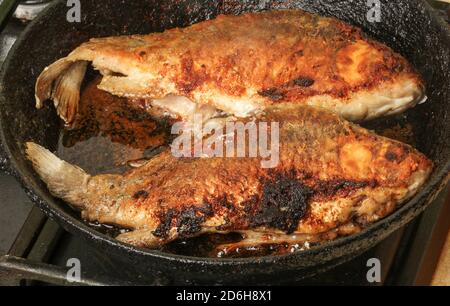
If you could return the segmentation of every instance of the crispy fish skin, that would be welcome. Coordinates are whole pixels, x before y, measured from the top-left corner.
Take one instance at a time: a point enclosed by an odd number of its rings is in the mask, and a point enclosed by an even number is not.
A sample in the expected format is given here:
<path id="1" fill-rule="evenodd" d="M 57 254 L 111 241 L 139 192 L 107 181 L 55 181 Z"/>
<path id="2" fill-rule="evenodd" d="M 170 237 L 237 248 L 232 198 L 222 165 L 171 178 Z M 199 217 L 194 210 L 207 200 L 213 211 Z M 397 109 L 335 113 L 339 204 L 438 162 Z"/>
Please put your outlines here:
<path id="1" fill-rule="evenodd" d="M 145 99 L 168 109 L 186 121 L 194 104 L 212 107 L 238 117 L 245 117 L 270 105 L 291 102 L 323 107 L 336 112 L 353 121 L 364 120 L 400 112 L 424 100 L 424 85 L 421 78 L 403 57 L 384 45 L 365 37 L 361 30 L 333 18 L 325 18 L 299 10 L 281 10 L 232 16 L 219 15 L 216 19 L 203 22 L 184 28 L 177 28 L 158 33 L 117 37 L 95 38 L 83 44 L 66 57 L 46 68 L 39 77 L 36 84 L 36 100 L 39 108 L 46 99 L 53 99 L 60 115 L 68 123 L 72 122 L 79 99 L 79 86 L 71 86 L 59 81 L 65 75 L 73 79 L 73 83 L 78 85 L 84 76 L 83 70 L 89 62 L 105 76 L 98 87 L 115 95 L 136 99 Z M 186 99 L 178 103 L 163 101 L 167 96 L 185 97 L 194 102 L 191 106 Z"/>
<path id="2" fill-rule="evenodd" d="M 244 233 L 252 245 L 269 242 L 333 239 L 338 234 L 348 234 L 360 231 L 362 227 L 388 215 L 406 200 L 415 194 L 427 179 L 432 169 L 432 162 L 412 147 L 374 134 L 358 126 L 349 123 L 333 113 L 317 108 L 294 105 L 267 108 L 258 121 L 280 122 L 280 163 L 275 169 L 261 169 L 260 158 L 176 158 L 168 151 L 162 153 L 143 166 L 121 175 L 108 175 L 90 176 L 79 168 L 62 161 L 45 149 L 33 143 L 27 143 L 26 152 L 35 169 L 53 194 L 81 210 L 83 217 L 89 220 L 118 225 L 133 230 L 117 237 L 121 241 L 143 247 L 156 247 L 178 238 L 195 236 L 207 232 L 225 232 L 236 231 Z"/>

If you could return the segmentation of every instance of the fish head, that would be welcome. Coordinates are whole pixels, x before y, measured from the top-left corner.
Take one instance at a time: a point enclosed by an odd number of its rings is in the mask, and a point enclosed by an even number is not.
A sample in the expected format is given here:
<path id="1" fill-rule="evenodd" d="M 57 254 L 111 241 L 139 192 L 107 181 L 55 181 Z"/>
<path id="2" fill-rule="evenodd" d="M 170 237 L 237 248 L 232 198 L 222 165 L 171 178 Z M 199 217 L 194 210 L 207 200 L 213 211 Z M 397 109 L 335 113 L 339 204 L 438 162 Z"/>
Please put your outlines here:
<path id="1" fill-rule="evenodd" d="M 343 105 L 340 110 L 341 115 L 346 119 L 352 121 L 362 121 L 397 114 L 427 101 L 424 82 L 421 77 L 408 62 L 405 58 L 383 45 L 375 42 L 360 40 L 340 50 L 337 57 L 337 67 L 340 78 L 354 90 L 349 103 Z"/>
<path id="2" fill-rule="evenodd" d="M 339 141 L 343 141 L 339 151 L 339 156 L 340 164 L 344 172 L 350 174 L 353 180 L 367 182 L 375 187 L 379 187 L 391 190 L 396 190 L 403 199 L 409 198 L 425 183 L 433 168 L 433 163 L 424 155 L 412 147 L 397 141 L 375 135 L 368 131 L 358 128 L 359 134 L 358 138 L 341 140 Z"/>

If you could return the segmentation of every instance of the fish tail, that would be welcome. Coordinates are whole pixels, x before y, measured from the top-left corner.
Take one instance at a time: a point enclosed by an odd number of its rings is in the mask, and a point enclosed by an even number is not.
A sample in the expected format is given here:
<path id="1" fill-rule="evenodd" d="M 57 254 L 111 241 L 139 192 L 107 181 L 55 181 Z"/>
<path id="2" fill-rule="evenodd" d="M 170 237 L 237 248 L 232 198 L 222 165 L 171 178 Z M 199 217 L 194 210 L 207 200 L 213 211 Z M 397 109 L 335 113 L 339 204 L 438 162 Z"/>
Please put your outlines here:
<path id="1" fill-rule="evenodd" d="M 81 209 L 85 208 L 86 203 L 85 199 L 87 192 L 87 186 L 91 176 L 89 175 L 79 167 L 72 165 L 60 159 L 48 150 L 35 143 L 27 142 L 26 145 L 26 153 L 27 157 L 32 163 L 35 170 L 47 185 L 51 193 L 55 196 L 63 199 L 69 203 Z"/>
<path id="2" fill-rule="evenodd" d="M 72 61 L 66 58 L 64 58 L 57 61 L 45 69 L 38 78 L 35 89 L 36 95 L 36 108 L 42 108 L 44 100 L 52 99 L 58 114 L 67 124 L 71 124 L 74 120 L 77 112 L 80 98 L 80 88 L 86 72 L 88 61 Z"/>

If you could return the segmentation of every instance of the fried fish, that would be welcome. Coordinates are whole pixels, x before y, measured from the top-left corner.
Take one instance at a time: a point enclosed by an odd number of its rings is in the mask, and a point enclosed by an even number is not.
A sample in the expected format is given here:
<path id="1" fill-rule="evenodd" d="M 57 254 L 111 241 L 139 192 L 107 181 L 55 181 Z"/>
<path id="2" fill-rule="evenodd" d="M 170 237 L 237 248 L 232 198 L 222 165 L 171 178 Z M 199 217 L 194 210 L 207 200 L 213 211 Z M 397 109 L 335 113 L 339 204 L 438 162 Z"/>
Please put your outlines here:
<path id="1" fill-rule="evenodd" d="M 333 18 L 322 17 L 299 10 L 278 10 L 266 12 L 250 13 L 238 16 L 219 16 L 215 19 L 198 23 L 185 28 L 174 28 L 161 33 L 115 37 L 94 38 L 78 47 L 66 57 L 57 61 L 45 69 L 36 82 L 36 102 L 39 109 L 45 100 L 52 99 L 60 117 L 69 124 L 73 122 L 79 103 L 80 87 L 89 63 L 103 75 L 99 88 L 110 93 L 145 104 L 148 110 L 166 113 L 186 121 L 190 120 L 193 114 L 201 112 L 207 117 L 225 113 L 237 117 L 245 117 L 256 113 L 271 105 L 278 105 L 288 102 L 322 107 L 337 112 L 349 120 L 356 121 L 370 119 L 403 111 L 425 100 L 423 80 L 405 59 L 388 47 L 365 36 L 360 29 Z"/>
<path id="2" fill-rule="evenodd" d="M 282 106 L 272 106 L 261 112 L 255 122 L 279 122 L 279 164 L 273 168 L 261 168 L 260 158 L 177 158 L 169 150 L 160 154 L 141 167 L 132 170 L 122 175 L 105 175 L 91 176 L 81 169 L 61 160 L 49 151 L 34 143 L 26 143 L 26 153 L 34 168 L 54 196 L 61 198 L 81 211 L 83 218 L 101 223 L 114 224 L 131 230 L 116 237 L 120 241 L 142 247 L 155 248 L 176 239 L 216 232 L 220 233 L 239 232 L 246 238 L 241 244 L 258 245 L 268 243 L 318 241 L 358 232 L 365 226 L 388 215 L 418 191 L 427 179 L 432 169 L 432 162 L 423 155 L 408 145 L 382 137 L 346 121 L 334 113 L 318 108 L 286 103 Z"/>

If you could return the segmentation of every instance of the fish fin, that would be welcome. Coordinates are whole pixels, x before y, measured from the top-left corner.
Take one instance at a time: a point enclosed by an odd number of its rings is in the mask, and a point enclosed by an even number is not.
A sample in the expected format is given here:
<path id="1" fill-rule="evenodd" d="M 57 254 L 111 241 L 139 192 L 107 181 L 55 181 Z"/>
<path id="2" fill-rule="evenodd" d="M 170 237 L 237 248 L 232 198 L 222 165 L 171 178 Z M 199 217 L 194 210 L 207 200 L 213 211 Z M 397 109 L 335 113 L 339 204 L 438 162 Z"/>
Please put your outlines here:
<path id="1" fill-rule="evenodd" d="M 170 239 L 163 239 L 158 237 L 153 234 L 154 229 L 137 229 L 132 231 L 120 234 L 115 238 L 124 243 L 126 243 L 138 247 L 143 247 L 152 248 L 160 246 L 168 242 L 169 241 L 174 239 L 174 237 Z"/>
<path id="2" fill-rule="evenodd" d="M 238 241 L 216 245 L 211 252 L 211 256 L 216 256 L 219 254 L 224 257 L 232 257 L 241 253 L 247 249 L 251 250 L 254 252 L 259 250 L 261 251 L 268 248 L 272 245 L 287 246 L 302 245 L 307 244 L 310 239 L 314 238 L 314 235 L 304 234 L 287 234 L 270 231 L 241 230 L 235 232 L 241 234 L 242 239 Z"/>
<path id="3" fill-rule="evenodd" d="M 57 110 L 58 115 L 68 124 L 72 123 L 77 112 L 80 98 L 80 90 L 83 79 L 86 72 L 88 61 L 72 61 L 64 58 L 59 60 L 45 69 L 38 78 L 36 85 L 36 108 L 42 108 L 44 100 L 52 99 Z"/>
<path id="4" fill-rule="evenodd" d="M 130 161 L 126 162 L 128 163 L 126 164 L 132 168 L 136 169 L 141 167 L 145 165 L 149 162 L 149 159 L 143 158 L 142 159 Z"/>
<path id="5" fill-rule="evenodd" d="M 71 65 L 67 70 L 67 71 L 59 76 L 56 81 L 53 90 L 52 95 L 58 114 L 65 122 L 69 124 L 73 122 L 77 113 L 80 99 L 80 92 L 81 84 L 87 68 L 87 62 L 83 61 L 78 61 Z"/>
<path id="6" fill-rule="evenodd" d="M 60 159 L 48 150 L 32 142 L 26 142 L 26 156 L 32 163 L 35 170 L 47 185 L 51 193 L 55 196 L 63 199 L 69 203 L 81 209 L 85 208 L 85 196 L 87 193 L 87 186 L 91 176 L 89 175 L 79 167 L 72 165 Z"/>
<path id="7" fill-rule="evenodd" d="M 53 84 L 56 78 L 65 71 L 69 68 L 72 62 L 64 58 L 57 61 L 48 67 L 45 68 L 38 78 L 35 86 L 35 90 L 36 106 L 38 109 L 43 107 L 43 102 L 51 97 L 52 94 Z"/>

